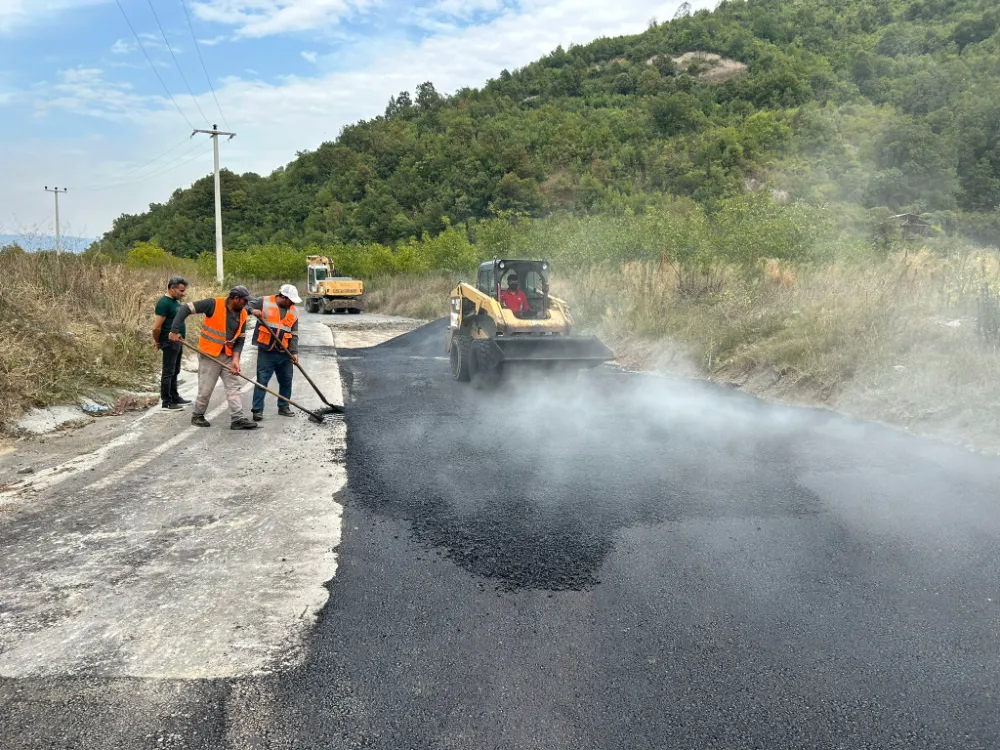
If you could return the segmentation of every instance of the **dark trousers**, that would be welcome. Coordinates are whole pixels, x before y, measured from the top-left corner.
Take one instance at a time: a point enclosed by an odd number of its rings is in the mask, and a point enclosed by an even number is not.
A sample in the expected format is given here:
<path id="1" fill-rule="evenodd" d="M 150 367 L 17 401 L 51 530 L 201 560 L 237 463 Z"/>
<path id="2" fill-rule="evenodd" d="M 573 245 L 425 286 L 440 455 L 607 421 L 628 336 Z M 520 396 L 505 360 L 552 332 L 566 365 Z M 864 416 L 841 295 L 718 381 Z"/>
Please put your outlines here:
<path id="1" fill-rule="evenodd" d="M 181 367 L 183 345 L 179 342 L 173 342 L 166 340 L 161 343 L 162 359 L 161 381 L 160 386 L 161 399 L 164 404 L 175 401 L 180 398 L 178 391 L 178 379 Z"/>
<path id="2" fill-rule="evenodd" d="M 268 351 L 262 348 L 258 348 L 257 365 L 257 382 L 268 387 L 272 375 L 276 375 L 279 385 L 278 391 L 284 398 L 290 398 L 292 394 L 293 364 L 289 355 L 279 351 Z M 252 412 L 263 412 L 266 393 L 263 389 L 255 386 L 252 404 Z M 278 400 L 279 409 L 291 409 L 290 405 L 284 401 Z"/>

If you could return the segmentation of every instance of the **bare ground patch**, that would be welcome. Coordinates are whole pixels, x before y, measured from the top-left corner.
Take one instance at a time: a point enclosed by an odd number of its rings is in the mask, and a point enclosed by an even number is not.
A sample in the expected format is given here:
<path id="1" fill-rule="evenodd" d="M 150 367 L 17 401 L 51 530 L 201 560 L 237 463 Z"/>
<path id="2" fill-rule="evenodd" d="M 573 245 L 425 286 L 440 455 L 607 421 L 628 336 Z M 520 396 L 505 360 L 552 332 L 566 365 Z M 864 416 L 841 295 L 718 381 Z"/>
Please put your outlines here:
<path id="1" fill-rule="evenodd" d="M 413 330 L 427 322 L 423 320 L 401 318 L 391 320 L 379 321 L 359 321 L 355 323 L 328 324 L 333 333 L 334 345 L 336 349 L 353 349 L 366 348 L 378 345 Z"/>
<path id="2" fill-rule="evenodd" d="M 686 53 L 678 57 L 672 58 L 679 70 L 685 70 L 693 63 L 697 63 L 699 68 L 698 78 L 707 83 L 721 83 L 747 71 L 747 65 L 741 62 L 720 56 L 714 53 L 695 51 Z M 654 56 L 647 60 L 647 65 L 652 65 L 659 56 Z"/>

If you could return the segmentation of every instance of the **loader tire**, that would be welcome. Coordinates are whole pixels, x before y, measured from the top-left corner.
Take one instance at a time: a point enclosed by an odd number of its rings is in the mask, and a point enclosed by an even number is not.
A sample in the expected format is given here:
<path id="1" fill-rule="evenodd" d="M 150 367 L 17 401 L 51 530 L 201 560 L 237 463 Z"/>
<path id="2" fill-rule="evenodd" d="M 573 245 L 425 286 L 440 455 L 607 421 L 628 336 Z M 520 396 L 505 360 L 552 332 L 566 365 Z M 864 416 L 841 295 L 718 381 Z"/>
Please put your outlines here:
<path id="1" fill-rule="evenodd" d="M 471 348 L 471 380 L 476 389 L 488 389 L 496 387 L 499 383 L 502 372 L 502 363 L 491 340 L 473 340 Z"/>
<path id="2" fill-rule="evenodd" d="M 471 349 L 472 340 L 468 335 L 462 334 L 456 334 L 453 339 L 450 353 L 451 369 L 453 379 L 462 382 L 468 382 L 470 379 Z"/>

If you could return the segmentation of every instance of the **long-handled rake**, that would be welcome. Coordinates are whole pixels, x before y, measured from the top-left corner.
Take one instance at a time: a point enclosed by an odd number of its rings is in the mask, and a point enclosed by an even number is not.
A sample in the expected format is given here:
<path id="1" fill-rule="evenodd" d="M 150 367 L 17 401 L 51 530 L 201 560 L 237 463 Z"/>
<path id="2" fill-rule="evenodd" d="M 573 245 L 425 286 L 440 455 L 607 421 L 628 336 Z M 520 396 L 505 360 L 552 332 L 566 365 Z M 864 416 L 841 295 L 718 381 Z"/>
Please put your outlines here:
<path id="1" fill-rule="evenodd" d="M 344 413 L 344 408 L 340 406 L 330 403 L 315 383 L 297 360 L 297 358 L 292 358 L 293 363 L 309 383 L 329 410 L 333 410 L 328 413 L 333 413 L 340 414 Z M 291 353 L 286 348 L 275 330 L 261 318 L 258 318 L 258 325 L 263 325 L 284 353 L 292 357 Z"/>
<path id="2" fill-rule="evenodd" d="M 295 407 L 309 415 L 310 420 L 321 425 L 325 421 L 325 417 L 335 414 L 344 414 L 343 407 L 338 407 L 331 405 L 316 411 L 309 410 L 290 399 L 283 396 L 241 373 L 237 373 L 238 377 L 258 387 Z M 226 369 L 231 369 L 224 362 L 201 351 L 196 347 L 182 339 L 181 342 L 185 347 L 197 353 L 210 359 Z"/>

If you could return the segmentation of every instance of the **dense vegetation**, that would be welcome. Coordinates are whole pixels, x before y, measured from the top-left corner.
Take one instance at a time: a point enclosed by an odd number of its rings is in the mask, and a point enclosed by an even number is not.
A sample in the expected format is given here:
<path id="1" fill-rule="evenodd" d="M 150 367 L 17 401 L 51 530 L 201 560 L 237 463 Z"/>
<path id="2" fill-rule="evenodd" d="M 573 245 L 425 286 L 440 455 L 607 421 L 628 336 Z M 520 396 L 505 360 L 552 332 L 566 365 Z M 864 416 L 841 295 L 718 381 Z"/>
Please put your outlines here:
<path id="1" fill-rule="evenodd" d="M 793 240 L 815 224 L 817 212 L 869 235 L 889 215 L 906 211 L 925 214 L 936 227 L 994 243 L 1000 236 L 996 207 L 1000 200 L 1000 11 L 993 0 L 725 0 L 714 10 L 651 25 L 644 33 L 558 50 L 517 72 L 505 71 L 482 87 L 443 96 L 429 82 L 391 99 L 383 115 L 344 128 L 337 141 L 304 153 L 268 177 L 222 173 L 226 247 L 354 245 L 371 248 L 425 243 L 452 226 L 474 241 L 519 217 L 556 216 L 546 223 L 565 228 L 561 214 L 602 215 L 606 221 L 682 222 L 682 226 L 727 227 L 735 239 L 762 213 L 779 222 L 803 222 L 788 230 Z M 203 179 L 141 215 L 124 215 L 93 249 L 119 258 L 138 242 L 153 241 L 179 256 L 194 257 L 214 247 L 212 180 Z M 633 257 L 654 256 L 675 232 L 650 233 Z M 721 56 L 721 61 L 688 55 L 694 51 Z M 701 238 L 698 250 L 721 243 Z"/>

